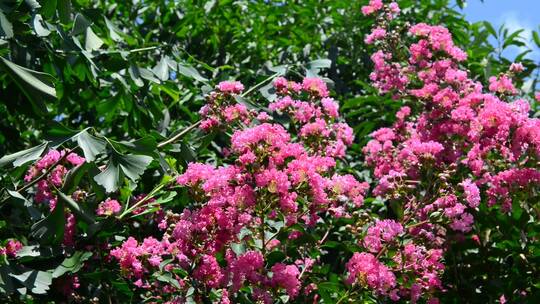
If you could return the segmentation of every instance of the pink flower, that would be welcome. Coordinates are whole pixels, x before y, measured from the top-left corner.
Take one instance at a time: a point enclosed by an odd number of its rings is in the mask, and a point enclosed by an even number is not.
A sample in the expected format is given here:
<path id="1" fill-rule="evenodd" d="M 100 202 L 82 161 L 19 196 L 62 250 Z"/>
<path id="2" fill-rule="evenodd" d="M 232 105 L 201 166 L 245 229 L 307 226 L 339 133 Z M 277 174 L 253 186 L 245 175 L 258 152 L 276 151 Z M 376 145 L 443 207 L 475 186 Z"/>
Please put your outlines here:
<path id="1" fill-rule="evenodd" d="M 378 27 L 376 28 L 374 28 L 370 34 L 366 36 L 365 40 L 364 40 L 366 44 L 371 44 L 378 40 L 385 38 L 386 34 L 387 34 L 385 29 Z"/>
<path id="2" fill-rule="evenodd" d="M 512 63 L 509 68 L 509 71 L 513 73 L 519 73 L 523 71 L 524 69 L 524 67 L 522 63 Z"/>
<path id="3" fill-rule="evenodd" d="M 274 169 L 265 170 L 265 171 L 255 176 L 256 183 L 258 187 L 266 187 L 269 192 L 272 193 L 287 194 L 289 189 L 290 185 L 287 174 L 285 172 Z"/>
<path id="4" fill-rule="evenodd" d="M 332 98 L 323 98 L 321 101 L 324 111 L 327 115 L 333 118 L 337 118 L 339 115 L 339 106 L 336 101 Z"/>
<path id="5" fill-rule="evenodd" d="M 365 247 L 371 252 L 376 253 L 382 249 L 382 243 L 388 243 L 394 241 L 395 238 L 403 232 L 403 228 L 401 224 L 393 220 L 383 220 L 381 221 L 377 220 L 374 226 L 371 226 L 368 230 L 366 235 L 363 241 Z"/>
<path id="6" fill-rule="evenodd" d="M 110 216 L 114 214 L 116 214 L 120 212 L 122 207 L 121 207 L 120 203 L 116 200 L 108 198 L 108 199 L 100 203 L 96 211 L 97 215 L 102 216 Z"/>
<path id="7" fill-rule="evenodd" d="M 232 122 L 238 119 L 239 119 L 243 120 L 247 118 L 248 114 L 249 114 L 246 106 L 242 104 L 237 104 L 235 105 L 226 107 L 224 110 L 223 114 L 226 122 Z"/>
<path id="8" fill-rule="evenodd" d="M 67 170 L 64 166 L 60 165 L 59 165 L 54 168 L 49 177 L 49 180 L 54 186 L 59 187 L 63 184 L 63 178 L 67 172 Z"/>
<path id="9" fill-rule="evenodd" d="M 196 163 L 189 163 L 186 171 L 181 175 L 176 180 L 179 185 L 188 186 L 194 186 L 203 181 L 213 176 L 215 167 L 206 164 Z"/>
<path id="10" fill-rule="evenodd" d="M 517 94 L 517 90 L 514 86 L 511 79 L 506 75 L 503 74 L 498 78 L 494 76 L 490 77 L 489 80 L 489 90 L 492 92 L 496 92 L 504 94 L 509 94 L 513 95 Z"/>
<path id="11" fill-rule="evenodd" d="M 318 97 L 327 97 L 328 95 L 328 90 L 326 85 L 321 78 L 304 78 L 303 82 L 302 83 L 302 88 L 306 91 L 311 93 Z"/>
<path id="12" fill-rule="evenodd" d="M 39 171 L 43 170 L 48 168 L 58 161 L 59 161 L 62 156 L 62 153 L 56 150 L 50 150 L 47 154 L 36 163 L 36 166 Z"/>
<path id="13" fill-rule="evenodd" d="M 85 162 L 86 161 L 85 158 L 80 156 L 75 153 L 70 153 L 66 158 L 66 160 L 70 163 L 75 166 L 77 166 Z"/>
<path id="14" fill-rule="evenodd" d="M 369 5 L 365 6 L 364 5 L 361 9 L 363 14 L 365 15 L 369 15 L 383 8 L 383 4 L 382 0 L 370 0 Z"/>
<path id="15" fill-rule="evenodd" d="M 288 93 L 288 89 L 289 83 L 287 79 L 283 77 L 277 77 L 274 81 L 273 83 L 274 87 L 279 94 L 286 94 Z"/>
<path id="16" fill-rule="evenodd" d="M 269 113 L 263 112 L 262 112 L 257 115 L 257 120 L 261 121 L 262 122 L 267 122 L 273 119 L 272 118 L 272 117 L 267 114 Z"/>
<path id="17" fill-rule="evenodd" d="M 361 253 L 356 252 L 351 259 L 347 262 L 346 267 L 349 273 L 347 280 L 347 284 L 352 284 L 358 281 L 367 283 L 367 285 L 377 291 L 378 293 L 385 294 L 396 285 L 396 279 L 394 274 L 386 266 L 381 264 L 373 254 L 363 252 Z"/>
<path id="18" fill-rule="evenodd" d="M 389 7 L 392 13 L 396 14 L 396 15 L 400 13 L 400 9 L 397 3 L 395 2 L 391 2 L 389 5 Z"/>
<path id="19" fill-rule="evenodd" d="M 235 94 L 240 94 L 244 89 L 244 87 L 240 82 L 236 81 L 222 81 L 217 85 L 217 89 L 222 92 L 224 93 Z"/>
<path id="20" fill-rule="evenodd" d="M 194 270 L 193 277 L 198 280 L 199 280 L 211 288 L 218 288 L 223 277 L 221 269 L 214 256 L 208 255 L 203 255 L 201 261 L 200 265 Z"/>
<path id="21" fill-rule="evenodd" d="M 284 288 L 289 296 L 294 299 L 298 295 L 301 285 L 301 284 L 298 278 L 300 272 L 295 265 L 286 265 L 281 263 L 277 263 L 271 268 L 272 274 L 272 284 L 275 286 Z"/>
<path id="22" fill-rule="evenodd" d="M 66 222 L 65 223 L 64 234 L 63 245 L 70 247 L 74 246 L 75 245 L 76 225 L 76 220 L 75 216 L 71 213 L 67 213 L 65 217 Z"/>
<path id="23" fill-rule="evenodd" d="M 17 240 L 12 239 L 8 241 L 5 247 L 0 249 L 0 253 L 6 254 L 7 256 L 12 258 L 16 257 L 17 253 L 21 250 L 23 246 L 21 242 Z"/>
<path id="24" fill-rule="evenodd" d="M 230 271 L 232 274 L 232 278 L 233 290 L 236 291 L 240 289 L 243 285 L 246 280 L 252 283 L 256 283 L 262 280 L 262 276 L 258 271 L 263 268 L 264 264 L 264 260 L 262 254 L 256 251 L 248 251 L 233 261 L 229 261 L 230 265 Z"/>
<path id="25" fill-rule="evenodd" d="M 479 204 L 481 199 L 480 196 L 480 192 L 478 188 L 475 183 L 471 182 L 471 180 L 469 179 L 465 179 L 461 184 L 464 190 L 465 198 L 471 208 L 476 208 Z"/>

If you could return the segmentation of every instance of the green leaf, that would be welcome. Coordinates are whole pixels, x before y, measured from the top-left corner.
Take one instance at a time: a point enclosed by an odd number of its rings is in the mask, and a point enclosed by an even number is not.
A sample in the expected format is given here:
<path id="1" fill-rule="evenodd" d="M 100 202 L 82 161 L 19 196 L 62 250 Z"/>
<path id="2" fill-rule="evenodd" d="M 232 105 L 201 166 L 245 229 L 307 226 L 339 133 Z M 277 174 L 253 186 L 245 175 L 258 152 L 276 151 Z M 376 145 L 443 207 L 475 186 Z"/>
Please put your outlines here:
<path id="1" fill-rule="evenodd" d="M 9 21 L 2 11 L 1 9 L 0 11 L 0 36 L 3 36 L 8 39 L 13 38 L 14 35 L 12 23 Z"/>
<path id="2" fill-rule="evenodd" d="M 83 33 L 87 31 L 86 30 L 92 23 L 82 15 L 81 14 L 77 14 L 74 21 L 73 26 L 71 33 L 71 36 L 75 36 Z"/>
<path id="3" fill-rule="evenodd" d="M 133 293 L 129 285 L 126 283 L 125 282 L 113 281 L 111 284 L 115 290 L 116 290 L 123 294 L 129 296 L 127 297 L 132 297 L 133 295 Z"/>
<path id="4" fill-rule="evenodd" d="M 49 138 L 54 141 L 54 140 L 63 142 L 70 139 L 79 133 L 78 131 L 71 129 L 60 123 L 56 121 L 49 121 L 51 122 L 47 122 L 48 128 L 46 132 L 46 138 Z"/>
<path id="5" fill-rule="evenodd" d="M 32 225 L 31 229 L 30 236 L 37 239 L 42 243 L 59 243 L 63 239 L 64 233 L 65 218 L 64 215 L 64 206 L 63 202 L 59 200 L 55 208 L 48 216 Z"/>
<path id="6" fill-rule="evenodd" d="M 91 27 L 88 27 L 86 30 L 85 45 L 85 49 L 89 51 L 91 51 L 98 50 L 104 43 L 93 31 Z"/>
<path id="7" fill-rule="evenodd" d="M 246 251 L 246 246 L 242 243 L 232 243 L 231 246 L 231 250 L 237 255 L 241 255 L 245 253 Z"/>
<path id="8" fill-rule="evenodd" d="M 62 192 L 67 193 L 72 193 L 79 184 L 81 179 L 91 166 L 88 162 L 85 162 L 69 170 L 64 179 L 64 182 L 62 188 Z"/>
<path id="9" fill-rule="evenodd" d="M 180 289 L 181 288 L 178 281 L 174 278 L 173 279 L 172 274 L 168 273 L 164 273 L 162 274 L 158 274 L 156 277 L 156 279 L 163 282 L 172 284 L 174 286 L 178 289 Z"/>
<path id="10" fill-rule="evenodd" d="M 270 252 L 266 258 L 266 263 L 267 261 L 268 265 L 272 265 L 276 263 L 284 261 L 286 258 L 286 254 L 280 251 L 272 251 L 271 254 Z"/>
<path id="11" fill-rule="evenodd" d="M 8 274 L 19 281 L 33 293 L 36 294 L 46 294 L 52 282 L 52 275 L 50 272 L 46 272 L 37 270 L 30 270 L 23 273 L 17 275 L 12 273 Z"/>
<path id="12" fill-rule="evenodd" d="M 118 158 L 118 162 L 123 171 L 125 175 L 133 181 L 137 181 L 140 175 L 142 174 L 153 159 L 154 158 L 144 155 L 123 155 Z"/>
<path id="13" fill-rule="evenodd" d="M 9 195 L 17 201 L 19 201 L 16 203 L 22 204 L 27 210 L 32 219 L 35 220 L 41 219 L 42 215 L 42 213 L 36 207 L 35 208 L 33 203 L 24 197 L 23 195 L 16 191 L 8 190 Z"/>
<path id="14" fill-rule="evenodd" d="M 56 0 L 43 0 L 42 3 L 41 14 L 46 18 L 51 18 L 54 14 L 56 10 L 57 2 Z"/>
<path id="15" fill-rule="evenodd" d="M 4 167 L 5 165 L 13 163 L 13 166 L 17 167 L 22 165 L 30 161 L 33 161 L 39 158 L 48 145 L 48 142 L 45 142 L 40 145 L 21 151 L 17 152 L 13 154 L 3 156 L 0 160 L 0 168 Z"/>
<path id="16" fill-rule="evenodd" d="M 36 113 L 43 115 L 49 111 L 43 99 L 50 98 L 56 98 L 56 91 L 52 84 L 54 79 L 51 75 L 28 69 L 18 65 L 2 57 L 0 57 L 2 65 L 11 77 L 30 101 Z"/>
<path id="17" fill-rule="evenodd" d="M 83 130 L 74 137 L 73 140 L 76 140 L 78 144 L 83 150 L 84 156 L 87 161 L 92 162 L 94 161 L 96 156 L 105 150 L 106 146 L 106 142 L 105 141 L 94 136 L 90 134 L 85 130 Z"/>
<path id="18" fill-rule="evenodd" d="M 58 192 L 59 200 L 63 201 L 67 207 L 71 210 L 79 217 L 89 224 L 94 224 L 95 222 L 92 213 L 88 212 L 88 211 L 83 209 L 81 205 L 76 202 L 69 196 L 59 191 Z"/>
<path id="19" fill-rule="evenodd" d="M 202 76 L 196 69 L 191 66 L 178 63 L 178 72 L 183 75 L 194 79 L 198 81 L 205 82 L 209 81 L 208 80 L 208 79 Z"/>
<path id="20" fill-rule="evenodd" d="M 266 85 L 260 88 L 259 91 L 263 97 L 267 99 L 269 101 L 274 101 L 277 97 L 276 91 L 274 86 L 272 82 L 271 82 Z"/>
<path id="21" fill-rule="evenodd" d="M 489 22 L 485 21 L 483 22 L 484 26 L 488 32 L 496 38 L 498 37 L 497 33 L 493 26 Z"/>
<path id="22" fill-rule="evenodd" d="M 118 166 L 112 158 L 111 158 L 108 163 L 105 169 L 100 173 L 95 176 L 94 179 L 96 183 L 104 187 L 106 192 L 113 192 L 121 186 L 122 182 L 120 179 L 121 177 L 120 171 Z"/>
<path id="23" fill-rule="evenodd" d="M 52 278 L 57 278 L 63 275 L 68 272 L 75 273 L 79 271 L 83 266 L 85 261 L 89 259 L 93 254 L 90 252 L 86 252 L 76 251 L 71 257 L 67 258 L 56 268 L 52 274 Z"/>
<path id="24" fill-rule="evenodd" d="M 30 246 L 26 246 L 22 247 L 22 249 L 17 252 L 17 258 L 23 258 L 27 257 L 36 258 L 51 258 L 62 254 L 62 250 L 58 247 L 45 247 L 37 245 L 32 245 Z"/>
<path id="25" fill-rule="evenodd" d="M 152 157 L 144 155 L 135 155 L 131 154 L 127 155 L 122 155 L 118 153 L 114 152 L 109 161 L 105 170 L 93 178 L 98 184 L 103 186 L 107 192 L 113 192 L 119 188 L 122 183 L 122 173 L 126 175 L 130 179 L 135 182 L 136 182 L 141 174 L 142 174 L 153 159 Z"/>
<path id="26" fill-rule="evenodd" d="M 208 14 L 212 9 L 215 5 L 216 4 L 216 0 L 209 0 L 211 1 L 207 1 L 204 6 L 205 13 Z"/>
<path id="27" fill-rule="evenodd" d="M 33 16 L 33 17 L 32 23 L 34 30 L 39 37 L 44 37 L 48 36 L 51 32 L 48 28 L 47 25 L 40 14 L 37 14 Z"/>
<path id="28" fill-rule="evenodd" d="M 319 59 L 309 62 L 308 65 L 309 69 L 316 69 L 329 68 L 331 65 L 332 61 L 329 59 Z"/>
<path id="29" fill-rule="evenodd" d="M 533 39 L 535 43 L 538 46 L 536 47 L 540 47 L 540 36 L 537 31 L 532 31 Z"/>
<path id="30" fill-rule="evenodd" d="M 141 154 L 152 155 L 155 151 L 157 147 L 156 139 L 150 136 L 146 136 L 137 140 L 128 142 L 129 141 L 123 141 L 119 142 L 123 148 L 130 152 Z"/>
<path id="31" fill-rule="evenodd" d="M 112 40 L 118 42 L 123 41 L 122 35 L 123 37 L 125 34 L 113 24 L 110 20 L 105 17 L 104 17 L 106 25 L 109 30 L 109 34 Z"/>
<path id="32" fill-rule="evenodd" d="M 25 0 L 26 4 L 32 9 L 30 10 L 34 10 L 42 7 L 41 6 L 36 0 L 35 0 Z"/>
<path id="33" fill-rule="evenodd" d="M 160 80 L 154 76 L 154 74 L 151 70 L 144 68 L 139 68 L 140 77 L 147 80 L 151 81 L 155 83 L 160 83 Z"/>
<path id="34" fill-rule="evenodd" d="M 138 67 L 132 64 L 130 66 L 128 71 L 130 76 L 133 81 L 138 87 L 142 87 L 144 86 L 144 82 L 142 80 L 140 76 L 140 72 Z"/>
<path id="35" fill-rule="evenodd" d="M 162 81 L 166 81 L 169 77 L 169 68 L 167 62 L 168 61 L 166 56 L 163 56 L 156 66 L 152 69 L 152 71 L 156 77 Z"/>
<path id="36" fill-rule="evenodd" d="M 341 288 L 341 284 L 334 282 L 323 282 L 319 284 L 318 285 L 318 289 L 320 289 L 335 292 L 340 290 Z"/>
<path id="37" fill-rule="evenodd" d="M 58 4 L 57 6 L 58 10 L 58 14 L 61 22 L 65 24 L 69 23 L 71 20 L 71 0 L 58 0 Z"/>
<path id="38" fill-rule="evenodd" d="M 13 278 L 9 275 L 14 271 L 7 265 L 2 265 L 4 266 L 0 266 L 0 291 L 1 291 L 8 294 L 14 293 L 15 289 L 13 282 Z"/>
<path id="39" fill-rule="evenodd" d="M 516 40 L 516 38 L 522 38 L 519 36 L 524 30 L 525 29 L 521 29 L 519 30 L 518 30 L 509 35 L 505 40 L 503 44 L 503 49 L 511 45 L 515 45 L 520 44 L 518 43 L 522 41 Z"/>

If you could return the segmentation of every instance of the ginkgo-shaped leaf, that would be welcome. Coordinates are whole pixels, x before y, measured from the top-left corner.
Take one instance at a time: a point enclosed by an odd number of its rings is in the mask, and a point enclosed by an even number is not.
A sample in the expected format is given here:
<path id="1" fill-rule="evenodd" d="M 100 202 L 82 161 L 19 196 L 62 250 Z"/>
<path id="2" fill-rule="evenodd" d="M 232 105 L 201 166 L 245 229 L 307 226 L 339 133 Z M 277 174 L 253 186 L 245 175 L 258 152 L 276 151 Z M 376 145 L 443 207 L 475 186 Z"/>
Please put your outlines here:
<path id="1" fill-rule="evenodd" d="M 26 287 L 30 291 L 35 294 L 43 294 L 47 293 L 52 282 L 52 274 L 49 272 L 41 271 L 33 269 L 19 274 L 10 274 L 10 276 L 16 279 Z"/>
<path id="2" fill-rule="evenodd" d="M 153 159 L 152 157 L 144 155 L 135 155 L 133 154 L 123 155 L 116 152 L 113 152 L 104 171 L 94 177 L 94 180 L 99 184 L 103 186 L 107 192 L 113 192 L 119 188 L 122 183 L 122 179 L 124 175 L 135 182 L 142 174 Z"/>
<path id="3" fill-rule="evenodd" d="M 85 130 L 83 130 L 75 136 L 73 138 L 74 141 L 75 139 L 83 151 L 86 160 L 90 162 L 94 161 L 96 156 L 105 150 L 106 145 L 105 141 L 94 136 L 89 133 Z"/>
<path id="4" fill-rule="evenodd" d="M 0 168 L 8 164 L 12 164 L 16 167 L 20 166 L 30 161 L 38 159 L 46 148 L 49 142 L 45 142 L 40 145 L 24 150 L 8 155 L 3 156 L 0 160 Z"/>

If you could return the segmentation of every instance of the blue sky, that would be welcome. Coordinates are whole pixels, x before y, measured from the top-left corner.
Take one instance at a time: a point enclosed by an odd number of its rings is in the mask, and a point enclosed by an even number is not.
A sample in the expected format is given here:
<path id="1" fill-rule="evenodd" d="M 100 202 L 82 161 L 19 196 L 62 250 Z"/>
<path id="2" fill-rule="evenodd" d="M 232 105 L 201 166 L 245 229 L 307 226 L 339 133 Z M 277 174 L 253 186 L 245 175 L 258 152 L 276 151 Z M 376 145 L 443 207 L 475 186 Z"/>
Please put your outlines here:
<path id="1" fill-rule="evenodd" d="M 540 50 L 532 41 L 532 34 L 531 30 L 535 29 L 538 30 L 540 23 L 540 0 L 485 0 L 482 2 L 479 0 L 468 0 L 467 6 L 463 10 L 467 20 L 472 22 L 481 21 L 489 21 L 497 30 L 500 25 L 504 23 L 508 29 L 512 32 L 518 29 L 524 28 L 525 30 L 522 34 L 533 51 L 528 57 L 536 60 L 540 60 Z M 504 54 L 511 58 L 520 51 L 517 47 Z"/>

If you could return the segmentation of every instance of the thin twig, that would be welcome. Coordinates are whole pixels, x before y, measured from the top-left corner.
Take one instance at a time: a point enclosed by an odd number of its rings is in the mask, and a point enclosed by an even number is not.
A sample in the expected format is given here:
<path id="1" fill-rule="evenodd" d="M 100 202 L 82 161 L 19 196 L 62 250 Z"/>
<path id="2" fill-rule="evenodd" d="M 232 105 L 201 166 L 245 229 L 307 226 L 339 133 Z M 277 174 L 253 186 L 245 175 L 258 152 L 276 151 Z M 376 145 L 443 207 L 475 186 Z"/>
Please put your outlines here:
<path id="1" fill-rule="evenodd" d="M 157 145 L 158 148 L 161 148 L 181 138 L 195 128 L 200 125 L 201 121 L 202 120 L 200 120 L 195 123 L 191 125 L 174 136 L 162 142 Z M 247 91 L 239 96 L 243 97 L 247 96 L 260 87 L 269 81 L 281 75 L 283 73 L 275 73 L 267 78 L 260 82 L 256 85 L 252 87 Z"/>
<path id="2" fill-rule="evenodd" d="M 67 158 L 66 157 L 75 149 L 69 149 L 71 150 L 67 150 L 65 154 L 57 161 L 52 165 L 43 173 L 39 176 L 22 187 L 13 191 L 17 192 L 22 195 L 21 191 L 22 192 L 26 191 L 27 189 L 31 187 L 44 178 L 58 165 L 63 161 Z M 8 197 L 2 201 L 2 204 L 10 198 Z"/>
<path id="3" fill-rule="evenodd" d="M 177 134 L 166 140 L 162 142 L 157 145 L 158 148 L 161 148 L 171 143 L 172 143 L 181 138 L 191 131 L 192 130 L 200 125 L 201 121 L 202 120 L 200 120 L 189 126 Z"/>
<path id="4" fill-rule="evenodd" d="M 252 87 L 247 91 L 241 94 L 240 96 L 243 97 L 247 96 L 253 92 L 255 90 L 259 88 L 266 83 L 271 80 L 283 74 L 281 73 L 276 73 L 272 75 L 263 80 L 256 85 Z"/>

